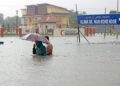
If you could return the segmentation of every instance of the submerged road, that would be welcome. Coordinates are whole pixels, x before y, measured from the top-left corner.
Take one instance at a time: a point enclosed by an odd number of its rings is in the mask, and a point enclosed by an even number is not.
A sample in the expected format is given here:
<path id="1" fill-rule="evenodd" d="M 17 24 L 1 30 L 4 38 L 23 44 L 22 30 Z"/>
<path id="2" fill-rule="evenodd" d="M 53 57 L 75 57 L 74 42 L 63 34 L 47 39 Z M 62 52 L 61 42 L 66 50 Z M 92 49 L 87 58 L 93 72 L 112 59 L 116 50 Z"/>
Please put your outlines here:
<path id="1" fill-rule="evenodd" d="M 47 56 L 47 57 L 43 59 L 38 57 L 34 57 L 31 52 L 32 52 L 32 44 L 34 43 L 27 41 L 19 39 L 21 38 L 9 37 L 3 37 L 5 38 L 0 38 L 0 40 L 4 41 L 4 45 L 0 45 L 0 86 L 120 86 L 120 44 L 115 44 L 109 43 L 101 44 L 97 43 L 93 44 L 81 43 L 83 44 L 78 44 L 76 40 L 76 37 L 50 37 L 51 43 L 52 43 L 54 47 L 53 54 L 52 56 Z M 94 40 L 94 42 L 98 42 L 98 40 Z M 98 38 L 93 38 L 96 39 Z"/>

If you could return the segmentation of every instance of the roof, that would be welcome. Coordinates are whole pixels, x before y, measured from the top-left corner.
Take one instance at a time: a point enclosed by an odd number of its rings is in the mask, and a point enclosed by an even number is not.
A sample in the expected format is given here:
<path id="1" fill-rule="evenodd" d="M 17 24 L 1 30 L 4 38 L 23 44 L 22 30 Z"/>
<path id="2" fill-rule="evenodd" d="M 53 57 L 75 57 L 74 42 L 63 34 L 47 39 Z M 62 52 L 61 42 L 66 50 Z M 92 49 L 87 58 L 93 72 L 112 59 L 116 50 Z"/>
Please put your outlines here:
<path id="1" fill-rule="evenodd" d="M 36 13 L 32 15 L 25 14 L 27 15 L 25 16 L 32 16 L 39 15 L 43 15 L 44 14 L 44 15 L 48 14 L 59 15 L 70 15 L 68 14 L 72 12 L 71 11 L 66 9 L 66 8 L 61 7 L 53 5 L 46 3 L 41 3 L 43 4 L 31 5 L 27 5 L 28 8 L 29 6 L 37 8 L 38 11 L 38 8 L 36 7 L 48 8 L 49 6 L 61 9 L 62 10 L 67 11 L 64 13 L 58 13 L 54 12 L 50 13 L 43 13 L 41 11 L 41 14 L 39 13 L 40 14 Z"/>
<path id="2" fill-rule="evenodd" d="M 26 5 L 27 7 L 32 6 L 37 6 L 35 5 Z"/>
<path id="3" fill-rule="evenodd" d="M 58 21 L 56 17 L 52 16 L 43 16 L 42 18 L 37 21 L 40 23 L 49 23 L 47 22 L 52 23 L 56 23 Z"/>
<path id="4" fill-rule="evenodd" d="M 58 8 L 63 9 L 67 11 L 70 11 L 65 8 L 54 5 L 46 3 L 41 3 L 43 4 L 31 5 L 27 5 L 27 7 L 30 6 L 47 6 L 45 7 L 49 6 L 52 6 Z"/>

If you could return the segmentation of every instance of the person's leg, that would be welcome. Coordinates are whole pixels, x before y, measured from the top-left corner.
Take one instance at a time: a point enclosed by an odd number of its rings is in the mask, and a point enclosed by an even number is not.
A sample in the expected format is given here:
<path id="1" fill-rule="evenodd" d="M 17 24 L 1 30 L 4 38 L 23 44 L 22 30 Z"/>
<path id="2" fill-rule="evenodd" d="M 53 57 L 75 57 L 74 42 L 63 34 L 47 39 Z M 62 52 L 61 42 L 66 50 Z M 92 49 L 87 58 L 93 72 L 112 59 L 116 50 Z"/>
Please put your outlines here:
<path id="1" fill-rule="evenodd" d="M 33 54 L 37 54 L 36 53 L 35 45 L 33 45 L 33 51 L 32 49 Z"/>

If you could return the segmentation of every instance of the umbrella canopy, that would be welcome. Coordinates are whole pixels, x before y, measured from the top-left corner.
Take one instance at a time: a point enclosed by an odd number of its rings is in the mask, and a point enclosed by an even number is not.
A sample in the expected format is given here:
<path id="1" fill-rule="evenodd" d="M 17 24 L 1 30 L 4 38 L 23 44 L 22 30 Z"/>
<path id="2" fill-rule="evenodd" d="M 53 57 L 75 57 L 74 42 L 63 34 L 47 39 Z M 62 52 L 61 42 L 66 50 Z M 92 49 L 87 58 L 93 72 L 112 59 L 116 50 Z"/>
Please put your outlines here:
<path id="1" fill-rule="evenodd" d="M 46 39 L 48 38 L 44 38 L 46 37 L 35 33 L 30 33 L 21 38 L 24 40 L 32 41 L 36 42 L 34 41 L 41 41 L 48 44 L 50 42 Z"/>

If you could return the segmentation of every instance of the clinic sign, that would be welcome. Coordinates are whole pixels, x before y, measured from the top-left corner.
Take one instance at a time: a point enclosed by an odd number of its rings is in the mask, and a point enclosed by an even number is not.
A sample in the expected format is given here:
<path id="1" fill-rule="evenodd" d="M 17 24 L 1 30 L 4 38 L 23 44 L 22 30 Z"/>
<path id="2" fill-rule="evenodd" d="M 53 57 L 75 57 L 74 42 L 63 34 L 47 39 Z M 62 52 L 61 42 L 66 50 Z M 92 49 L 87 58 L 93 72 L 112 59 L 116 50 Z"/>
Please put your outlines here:
<path id="1" fill-rule="evenodd" d="M 78 23 L 80 25 L 120 25 L 120 14 L 102 14 L 100 15 L 81 15 L 77 17 Z"/>

